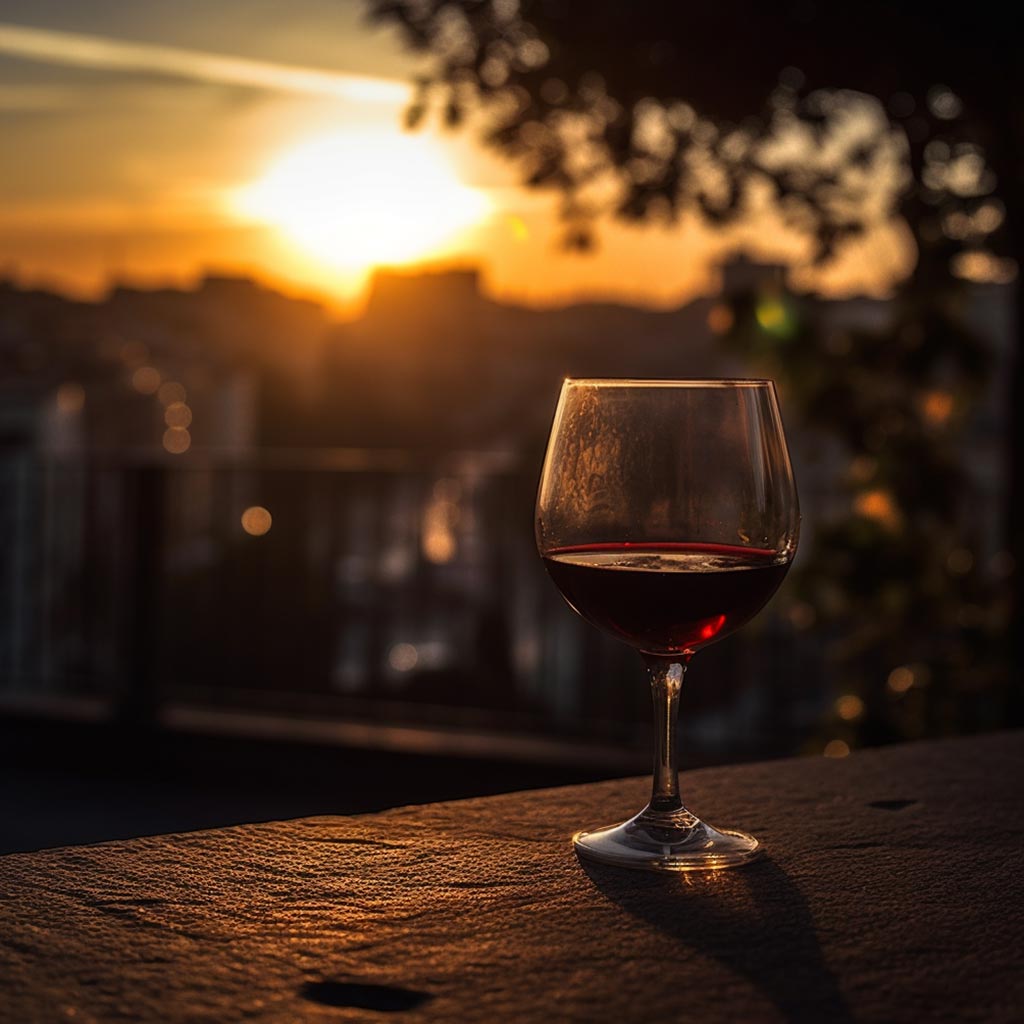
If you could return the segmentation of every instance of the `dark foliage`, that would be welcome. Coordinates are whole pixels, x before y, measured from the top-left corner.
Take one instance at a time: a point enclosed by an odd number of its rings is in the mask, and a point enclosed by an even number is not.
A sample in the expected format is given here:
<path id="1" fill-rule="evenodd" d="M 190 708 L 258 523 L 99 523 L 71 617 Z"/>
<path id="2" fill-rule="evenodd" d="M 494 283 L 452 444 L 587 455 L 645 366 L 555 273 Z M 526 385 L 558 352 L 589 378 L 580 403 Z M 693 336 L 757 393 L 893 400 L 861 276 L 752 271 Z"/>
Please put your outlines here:
<path id="1" fill-rule="evenodd" d="M 982 147 L 1001 142 L 999 126 L 975 115 L 1007 106 L 1016 75 L 1012 53 L 993 16 L 965 20 L 960 6 L 871 3 L 817 10 L 813 4 L 760 5 L 731 1 L 709 5 L 584 0 L 368 0 L 372 18 L 398 24 L 409 46 L 433 57 L 407 118 L 412 126 L 435 110 L 453 127 L 482 107 L 485 140 L 521 165 L 526 183 L 561 193 L 568 246 L 587 247 L 594 217 L 607 211 L 625 220 L 669 219 L 696 212 L 714 224 L 726 224 L 768 203 L 816 239 L 818 260 L 827 260 L 845 240 L 863 232 L 872 218 L 892 217 L 906 201 L 924 199 L 936 212 L 929 220 L 955 218 L 964 241 L 973 244 L 1003 217 L 997 211 L 968 227 L 994 183 L 978 165 Z M 892 182 L 885 207 L 866 209 L 882 174 L 894 163 L 912 172 Z M 851 115 L 863 124 L 849 132 Z"/>
<path id="2" fill-rule="evenodd" d="M 1022 73 L 1010 27 L 994 5 L 892 3 L 759 5 L 731 0 L 705 5 L 605 0 L 368 0 L 372 18 L 398 26 L 409 46 L 431 58 L 408 116 L 410 127 L 437 112 L 453 127 L 469 121 L 496 150 L 519 164 L 526 184 L 559 193 L 568 247 L 588 248 L 600 217 L 673 222 L 692 215 L 719 227 L 770 211 L 806 236 L 810 261 L 825 265 L 851 240 L 890 220 L 902 220 L 918 249 L 914 270 L 901 285 L 890 326 L 853 332 L 838 344 L 817 328 L 813 301 L 775 296 L 793 305 L 787 330 L 764 330 L 753 314 L 765 295 L 734 296 L 728 342 L 780 380 L 800 428 L 825 434 L 850 463 L 848 512 L 822 524 L 799 587 L 833 638 L 839 692 L 859 694 L 865 707 L 843 727 L 854 744 L 994 724 L 1005 701 L 1003 658 L 1009 611 L 1005 584 L 976 557 L 985 544 L 971 515 L 971 491 L 958 432 L 971 421 L 986 387 L 990 353 L 966 328 L 961 309 L 963 279 L 1011 280 L 1021 251 L 1019 221 L 1024 211 Z M 1021 561 L 1021 460 L 1016 458 L 1008 529 L 1011 554 Z M 892 702 L 909 687 L 917 686 L 911 699 Z M 906 661 L 909 675 L 889 674 Z"/>

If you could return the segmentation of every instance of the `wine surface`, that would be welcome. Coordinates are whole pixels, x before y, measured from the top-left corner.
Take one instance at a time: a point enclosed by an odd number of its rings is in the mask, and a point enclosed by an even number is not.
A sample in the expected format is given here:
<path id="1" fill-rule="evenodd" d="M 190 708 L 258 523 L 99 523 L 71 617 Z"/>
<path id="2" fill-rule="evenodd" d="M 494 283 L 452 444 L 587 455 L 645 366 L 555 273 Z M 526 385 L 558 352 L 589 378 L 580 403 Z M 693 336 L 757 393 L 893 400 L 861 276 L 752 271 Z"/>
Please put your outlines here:
<path id="1" fill-rule="evenodd" d="M 778 588 L 788 569 L 788 561 L 774 551 L 748 547 L 708 544 L 663 543 L 659 544 L 596 544 L 555 549 L 543 556 L 546 569 L 569 604 L 585 619 L 643 652 L 658 654 L 689 653 L 730 633 L 754 616 Z"/>

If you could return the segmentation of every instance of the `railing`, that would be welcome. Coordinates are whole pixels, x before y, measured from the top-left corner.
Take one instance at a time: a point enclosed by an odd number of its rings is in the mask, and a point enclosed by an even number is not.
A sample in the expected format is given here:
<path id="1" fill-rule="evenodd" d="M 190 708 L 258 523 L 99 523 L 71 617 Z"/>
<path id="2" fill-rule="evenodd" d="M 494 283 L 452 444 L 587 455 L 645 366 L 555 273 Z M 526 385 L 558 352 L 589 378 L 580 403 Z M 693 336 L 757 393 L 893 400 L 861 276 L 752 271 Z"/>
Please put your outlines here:
<path id="1" fill-rule="evenodd" d="M 159 456 L 146 452 L 47 458 L 23 450 L 0 454 L 0 697 L 6 700 L 86 698 L 130 720 L 180 713 L 182 708 L 268 714 L 362 729 L 372 726 L 448 730 L 450 736 L 528 736 L 597 741 L 624 749 L 642 744 L 649 707 L 634 654 L 577 620 L 547 581 L 532 544 L 534 473 L 503 454 L 330 450 Z M 808 704 L 789 628 L 770 612 L 726 644 L 703 651 L 687 697 L 686 730 L 708 750 L 786 752 L 818 708 Z"/>

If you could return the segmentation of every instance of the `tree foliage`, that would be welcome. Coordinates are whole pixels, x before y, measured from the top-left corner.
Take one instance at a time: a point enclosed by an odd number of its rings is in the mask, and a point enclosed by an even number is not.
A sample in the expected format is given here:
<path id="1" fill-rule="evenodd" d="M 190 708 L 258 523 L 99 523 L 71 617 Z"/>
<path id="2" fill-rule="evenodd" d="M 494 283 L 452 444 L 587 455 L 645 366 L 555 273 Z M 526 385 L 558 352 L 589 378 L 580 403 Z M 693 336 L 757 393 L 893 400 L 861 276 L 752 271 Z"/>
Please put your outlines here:
<path id="1" fill-rule="evenodd" d="M 868 1 L 855 5 L 755 4 L 724 0 L 709 5 L 607 0 L 368 0 L 372 18 L 398 26 L 408 44 L 430 58 L 408 117 L 411 126 L 437 114 L 450 126 L 472 123 L 492 148 L 518 164 L 526 184 L 558 193 L 569 247 L 587 248 L 602 217 L 672 223 L 691 216 L 721 228 L 770 211 L 807 239 L 807 261 L 821 266 L 838 257 L 849 242 L 881 224 L 902 220 L 917 246 L 913 269 L 898 292 L 887 327 L 848 331 L 840 344 L 824 327 L 814 299 L 775 295 L 793 306 L 792 330 L 765 331 L 756 314 L 764 294 L 733 295 L 726 342 L 779 380 L 801 428 L 829 436 L 846 469 L 837 485 L 847 496 L 846 512 L 820 523 L 797 588 L 831 641 L 837 690 L 864 703 L 838 723 L 853 744 L 988 725 L 1007 678 L 1001 662 L 1008 617 L 1006 551 L 998 572 L 981 558 L 993 539 L 981 536 L 961 445 L 987 387 L 992 355 L 963 318 L 963 280 L 1010 281 L 1021 236 L 1024 122 L 1017 105 L 1024 81 L 1013 38 L 994 7 Z M 1020 529 L 1011 524 L 1015 554 L 1020 554 Z"/>
<path id="2" fill-rule="evenodd" d="M 877 3 L 818 12 L 809 4 L 788 9 L 731 1 L 702 6 L 614 0 L 368 0 L 372 18 L 398 25 L 408 45 L 431 56 L 408 116 L 411 126 L 435 112 L 452 127 L 479 112 L 485 142 L 520 165 L 525 183 L 559 193 L 568 246 L 589 247 L 595 221 L 606 213 L 628 221 L 675 220 L 690 213 L 722 226 L 769 206 L 812 240 L 814 260 L 829 261 L 846 241 L 914 206 L 909 219 L 920 242 L 954 236 L 964 250 L 977 254 L 1004 219 L 1002 204 L 990 197 L 996 181 L 983 156 L 987 130 L 965 116 L 965 93 L 986 104 L 999 60 L 991 38 L 970 26 L 955 33 L 956 60 L 944 62 L 957 9 L 952 7 Z M 999 270 L 977 255 L 958 268 L 975 274 Z M 939 84 L 952 69 L 964 80 L 965 90 Z"/>

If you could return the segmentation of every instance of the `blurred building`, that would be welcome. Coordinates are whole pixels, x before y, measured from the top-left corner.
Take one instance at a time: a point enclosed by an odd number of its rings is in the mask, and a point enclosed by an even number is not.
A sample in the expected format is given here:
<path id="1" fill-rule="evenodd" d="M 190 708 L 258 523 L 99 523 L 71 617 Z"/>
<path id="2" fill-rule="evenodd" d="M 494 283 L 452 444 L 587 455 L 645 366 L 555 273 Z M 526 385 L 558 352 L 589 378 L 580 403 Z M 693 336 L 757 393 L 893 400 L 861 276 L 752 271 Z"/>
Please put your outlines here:
<path id="1" fill-rule="evenodd" d="M 746 365 L 719 342 L 724 317 L 719 300 L 701 299 L 669 313 L 594 303 L 541 312 L 491 301 L 473 270 L 423 274 L 380 271 L 360 320 L 336 325 L 316 303 L 285 297 L 243 278 L 210 277 L 191 290 L 115 288 L 102 302 L 86 303 L 0 284 L 0 527 L 7 542 L 0 554 L 0 695 L 8 699 L 76 694 L 144 711 L 172 704 L 312 715 L 347 721 L 602 737 L 629 744 L 647 724 L 647 701 L 627 650 L 597 635 L 563 607 L 532 551 L 532 503 L 544 444 L 562 376 L 743 376 Z M 693 688 L 687 727 L 707 749 L 777 754 L 791 750 L 822 712 L 821 652 L 778 613 L 768 613 L 737 637 L 702 654 L 700 672 L 716 680 L 714 689 Z M 984 522 L 996 524 L 1002 507 L 1004 408 L 995 382 L 990 400 L 963 440 L 984 494 Z M 780 269 L 738 261 L 724 270 L 724 292 L 763 291 L 769 324 L 810 307 L 785 291 Z M 794 446 L 809 525 L 828 514 L 838 462 L 826 473 L 798 437 Z M 812 305 L 826 331 L 885 326 L 889 304 L 859 299 Z M 1005 289 L 974 292 L 969 314 L 1007 359 L 1010 333 Z"/>

